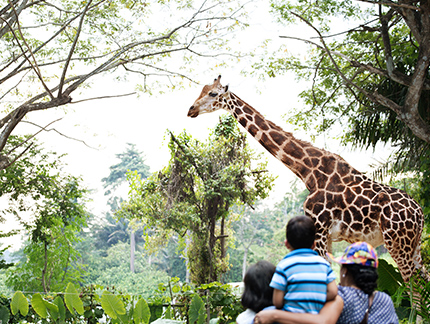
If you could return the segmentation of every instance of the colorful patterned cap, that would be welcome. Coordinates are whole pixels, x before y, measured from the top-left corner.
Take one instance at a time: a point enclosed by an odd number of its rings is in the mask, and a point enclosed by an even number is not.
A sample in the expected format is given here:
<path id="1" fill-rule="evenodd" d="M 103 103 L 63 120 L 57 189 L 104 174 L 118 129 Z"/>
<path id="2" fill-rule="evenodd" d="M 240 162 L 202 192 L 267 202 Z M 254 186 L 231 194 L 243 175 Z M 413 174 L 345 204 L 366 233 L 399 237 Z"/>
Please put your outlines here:
<path id="1" fill-rule="evenodd" d="M 342 264 L 358 264 L 371 267 L 378 268 L 378 257 L 376 252 L 374 248 L 369 244 L 365 242 L 356 242 L 347 247 L 344 253 L 341 257 L 334 258 L 332 254 L 327 253 L 328 257 L 337 263 Z"/>

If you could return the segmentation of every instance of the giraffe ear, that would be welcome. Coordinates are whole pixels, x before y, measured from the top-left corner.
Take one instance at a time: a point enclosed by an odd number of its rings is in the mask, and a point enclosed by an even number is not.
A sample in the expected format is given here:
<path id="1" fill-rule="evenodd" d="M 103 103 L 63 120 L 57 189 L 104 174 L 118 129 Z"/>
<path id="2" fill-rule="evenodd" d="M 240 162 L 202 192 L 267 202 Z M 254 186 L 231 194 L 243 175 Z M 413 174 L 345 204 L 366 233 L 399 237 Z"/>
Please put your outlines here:
<path id="1" fill-rule="evenodd" d="M 226 85 L 224 88 L 225 92 L 229 91 L 228 90 L 228 87 L 230 86 Z"/>

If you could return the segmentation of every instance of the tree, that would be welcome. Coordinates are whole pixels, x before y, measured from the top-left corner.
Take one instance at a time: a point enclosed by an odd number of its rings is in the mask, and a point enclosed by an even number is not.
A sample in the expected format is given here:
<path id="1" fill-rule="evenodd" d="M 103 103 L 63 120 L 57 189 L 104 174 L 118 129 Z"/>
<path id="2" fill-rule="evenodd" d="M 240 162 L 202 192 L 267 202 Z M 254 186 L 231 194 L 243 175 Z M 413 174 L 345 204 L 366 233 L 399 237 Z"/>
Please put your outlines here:
<path id="1" fill-rule="evenodd" d="M 273 57 L 268 64 L 262 63 L 268 73 L 272 74 L 288 69 L 293 69 L 300 78 L 312 80 L 311 89 L 301 92 L 301 96 L 310 108 L 304 112 L 302 108 L 298 114 L 291 117 L 290 122 L 301 124 L 308 128 L 323 132 L 335 126 L 341 126 L 344 144 L 351 144 L 361 147 L 375 147 L 377 143 L 390 143 L 398 149 L 394 160 L 405 162 L 400 165 L 419 172 L 422 164 L 430 155 L 430 112 L 429 108 L 430 83 L 428 70 L 430 50 L 429 42 L 430 36 L 430 4 L 426 1 L 399 1 L 391 2 L 369 1 L 325 1 L 311 2 L 307 1 L 289 2 L 273 0 L 271 4 L 281 20 L 287 22 L 300 21 L 309 27 L 310 34 L 318 40 L 294 35 L 281 37 L 301 40 L 310 45 L 312 50 L 304 60 L 298 57 Z"/>
<path id="2" fill-rule="evenodd" d="M 86 225 L 86 221 L 88 217 L 83 205 L 83 200 L 86 190 L 81 189 L 77 178 L 69 176 L 49 176 L 50 183 L 34 210 L 35 222 L 27 225 L 30 235 L 23 250 L 25 257 L 8 272 L 7 284 L 17 290 L 49 291 L 64 290 L 68 282 L 80 283 L 85 273 L 78 261 L 79 254 L 74 245 L 79 239 L 77 235 Z"/>
<path id="3" fill-rule="evenodd" d="M 144 179 L 145 179 L 150 175 L 149 166 L 144 163 L 143 152 L 136 151 L 135 144 L 127 143 L 127 148 L 125 152 L 116 155 L 120 162 L 110 167 L 110 173 L 108 177 L 102 179 L 102 181 L 106 190 L 105 195 L 110 195 L 108 203 L 110 205 L 112 214 L 113 214 L 118 210 L 123 198 L 114 195 L 111 191 L 117 189 L 120 185 L 125 183 L 127 179 L 127 172 L 134 172 Z M 136 226 L 130 226 L 129 222 L 124 224 L 128 232 L 129 230 L 130 244 L 130 268 L 131 272 L 135 272 L 134 262 L 135 258 L 136 238 Z M 113 236 L 121 233 L 116 231 L 110 234 Z M 110 217 L 109 212 L 106 217 Z"/>
<path id="4" fill-rule="evenodd" d="M 80 184 L 80 179 L 64 173 L 61 157 L 54 152 L 46 152 L 38 142 L 33 138 L 33 144 L 29 146 L 24 155 L 9 167 L 0 171 L 0 195 L 5 202 L 7 207 L 0 210 L 0 218 L 2 222 L 9 218 L 15 217 L 22 229 L 16 228 L 8 232 L 0 232 L 0 236 L 10 236 L 15 235 L 23 229 L 29 235 L 24 250 L 24 258 L 9 273 L 8 283 L 16 289 L 35 289 L 35 291 L 47 291 L 60 287 L 67 280 L 78 281 L 84 273 L 76 261 L 78 254 L 73 244 L 78 240 L 75 235 L 85 227 L 88 215 L 84 207 L 86 191 Z M 11 135 L 5 149 L 8 151 L 25 141 L 31 136 L 20 137 Z"/>
<path id="5" fill-rule="evenodd" d="M 70 176 L 63 176 L 61 156 L 53 152 L 46 152 L 36 140 L 33 140 L 33 144 L 29 147 L 24 155 L 7 169 L 0 170 L 0 197 L 5 200 L 8 207 L 0 210 L 0 222 L 5 222 L 7 218 L 15 217 L 21 226 L 25 229 L 30 229 L 34 224 L 34 219 L 27 217 L 30 215 L 44 216 L 38 212 L 46 206 L 46 199 L 55 199 L 55 194 L 61 189 L 63 184 L 68 182 L 73 183 L 79 180 Z M 16 136 L 12 135 L 5 147 L 5 151 L 10 151 L 21 143 L 29 138 L 29 136 Z M 9 236 L 17 234 L 20 230 L 16 229 L 8 233 L 0 232 L 0 236 Z"/>
<path id="6" fill-rule="evenodd" d="M 0 121 L 0 169 L 4 169 L 21 157 L 31 144 L 31 137 L 8 150 L 4 150 L 12 132 L 30 112 L 45 110 L 73 103 L 73 97 L 77 90 L 90 85 L 90 80 L 99 80 L 105 73 L 116 73 L 117 79 L 125 79 L 133 75 L 139 76 L 142 83 L 136 88 L 149 93 L 154 90 L 150 84 L 165 81 L 170 89 L 180 86 L 184 80 L 192 80 L 187 74 L 193 67 L 192 63 L 195 58 L 228 57 L 235 56 L 234 52 L 224 53 L 226 35 L 235 28 L 242 26 L 240 19 L 244 13 L 242 5 L 238 2 L 209 0 L 196 3 L 192 1 L 172 0 L 163 1 L 107 0 L 72 1 L 68 0 L 42 1 L 13 0 L 5 2 L 0 11 L 0 83 L 2 87 L 0 94 L 2 117 Z"/>
<path id="7" fill-rule="evenodd" d="M 149 166 L 145 164 L 143 152 L 138 151 L 135 144 L 127 143 L 127 147 L 125 152 L 115 155 L 121 161 L 114 165 L 110 166 L 110 174 L 106 177 L 102 179 L 103 185 L 106 190 L 105 195 L 109 195 L 111 191 L 116 189 L 122 184 L 126 183 L 127 179 L 127 171 L 136 171 L 140 176 L 142 178 L 146 179 L 150 175 Z"/>
<path id="8" fill-rule="evenodd" d="M 177 136 L 171 133 L 169 145 L 171 153 L 171 159 L 168 166 L 145 181 L 141 181 L 136 175 L 131 174 L 131 194 L 128 201 L 123 204 L 121 211 L 123 216 L 132 215 L 139 218 L 147 229 L 151 230 L 146 239 L 146 245 L 152 247 L 166 243 L 173 232 L 182 237 L 191 236 L 191 242 L 187 249 L 187 255 L 192 281 L 199 284 L 215 281 L 228 269 L 226 252 L 228 233 L 229 214 L 230 208 L 238 202 L 251 205 L 259 198 L 265 198 L 271 188 L 273 179 L 265 170 L 265 163 L 260 162 L 254 166 L 258 158 L 248 147 L 244 134 L 240 133 L 232 116 L 226 116 L 221 119 L 207 142 L 203 143 L 195 140 L 185 132 Z"/>
<path id="9" fill-rule="evenodd" d="M 243 250 L 242 269 L 242 274 L 241 279 L 244 279 L 248 264 L 248 254 L 252 251 L 251 248 L 254 245 L 262 245 L 267 242 L 271 242 L 269 238 L 273 238 L 273 229 L 269 226 L 267 209 L 262 211 L 258 209 L 254 210 L 248 206 L 244 206 L 238 210 L 241 215 L 238 221 L 233 223 L 232 226 L 235 231 L 235 235 L 237 244 L 236 245 Z M 273 245 L 269 244 L 269 246 L 273 248 Z"/>

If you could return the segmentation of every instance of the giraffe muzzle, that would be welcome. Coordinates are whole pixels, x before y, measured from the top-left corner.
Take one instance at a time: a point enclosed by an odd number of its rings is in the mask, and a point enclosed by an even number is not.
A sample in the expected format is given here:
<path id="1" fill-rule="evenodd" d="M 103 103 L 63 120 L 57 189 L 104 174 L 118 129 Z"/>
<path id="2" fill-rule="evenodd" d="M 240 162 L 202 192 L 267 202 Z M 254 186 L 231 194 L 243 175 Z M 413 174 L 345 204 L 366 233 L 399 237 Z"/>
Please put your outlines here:
<path id="1" fill-rule="evenodd" d="M 197 108 L 196 110 L 194 106 L 192 106 L 189 110 L 187 116 L 193 118 L 197 117 L 199 115 L 199 111 Z"/>

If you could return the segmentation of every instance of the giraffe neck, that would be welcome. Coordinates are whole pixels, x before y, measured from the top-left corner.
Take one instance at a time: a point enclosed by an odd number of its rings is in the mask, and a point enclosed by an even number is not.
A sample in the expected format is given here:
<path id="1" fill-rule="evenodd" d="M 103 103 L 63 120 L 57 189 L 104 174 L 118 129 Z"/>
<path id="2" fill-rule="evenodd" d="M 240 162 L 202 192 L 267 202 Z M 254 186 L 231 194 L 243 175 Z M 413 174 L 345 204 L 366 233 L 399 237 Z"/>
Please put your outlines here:
<path id="1" fill-rule="evenodd" d="M 324 150 L 315 147 L 307 142 L 296 139 L 291 133 L 287 132 L 272 122 L 268 120 L 254 108 L 242 100 L 233 93 L 229 92 L 229 99 L 225 102 L 226 108 L 245 129 L 268 151 L 285 165 L 304 182 L 306 186 L 311 192 L 318 188 L 325 187 L 331 175 L 335 172 L 347 175 L 355 174 L 359 173 L 339 156 Z"/>

